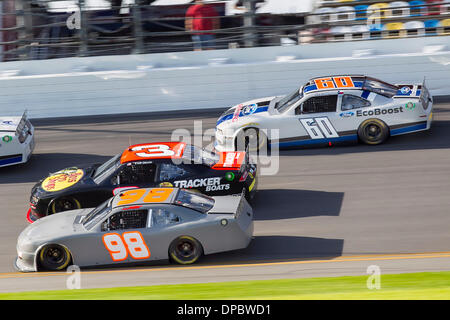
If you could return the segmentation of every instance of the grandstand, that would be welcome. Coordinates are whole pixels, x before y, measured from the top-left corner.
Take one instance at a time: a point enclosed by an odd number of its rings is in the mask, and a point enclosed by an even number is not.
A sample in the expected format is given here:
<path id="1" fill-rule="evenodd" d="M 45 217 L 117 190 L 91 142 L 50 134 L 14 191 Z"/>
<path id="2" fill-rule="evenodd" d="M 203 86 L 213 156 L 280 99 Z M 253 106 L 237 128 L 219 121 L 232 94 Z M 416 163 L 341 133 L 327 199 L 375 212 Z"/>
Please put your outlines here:
<path id="1" fill-rule="evenodd" d="M 438 0 L 388 1 L 376 1 L 328 0 L 318 0 L 314 9 L 307 19 L 307 24 L 310 26 L 308 36 L 300 39 L 300 43 L 307 43 L 329 41 L 344 41 L 381 39 L 428 36 L 439 36 L 450 35 L 450 0 Z"/>

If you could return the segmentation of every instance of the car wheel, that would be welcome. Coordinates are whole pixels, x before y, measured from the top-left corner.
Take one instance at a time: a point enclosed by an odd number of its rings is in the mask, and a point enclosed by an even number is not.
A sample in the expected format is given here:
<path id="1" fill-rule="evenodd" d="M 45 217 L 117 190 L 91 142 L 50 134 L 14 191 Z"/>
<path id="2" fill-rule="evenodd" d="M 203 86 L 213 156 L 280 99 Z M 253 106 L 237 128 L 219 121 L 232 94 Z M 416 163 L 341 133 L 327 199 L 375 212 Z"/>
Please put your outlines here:
<path id="1" fill-rule="evenodd" d="M 242 131 L 238 135 L 236 139 L 236 150 L 241 151 L 246 151 L 248 147 L 248 152 L 258 152 L 262 150 L 267 144 L 267 137 L 263 132 L 256 128 L 249 128 Z"/>
<path id="2" fill-rule="evenodd" d="M 82 208 L 80 203 L 77 199 L 69 197 L 63 197 L 55 200 L 51 203 L 49 212 L 52 214 L 60 212 L 78 209 Z"/>
<path id="3" fill-rule="evenodd" d="M 203 249 L 199 241 L 192 237 L 188 236 L 180 236 L 172 242 L 169 248 L 169 256 L 171 260 L 179 264 L 190 264 L 194 263 L 201 257 L 203 253 Z"/>
<path id="4" fill-rule="evenodd" d="M 378 119 L 367 119 L 359 126 L 358 131 L 358 136 L 359 140 L 366 144 L 371 145 L 375 145 L 383 143 L 389 136 L 389 129 L 387 125 L 382 121 Z"/>
<path id="5" fill-rule="evenodd" d="M 67 248 L 60 245 L 55 244 L 51 244 L 43 247 L 40 251 L 38 257 L 39 267 L 45 270 L 55 271 L 64 269 L 68 266 L 71 260 L 71 255 Z"/>

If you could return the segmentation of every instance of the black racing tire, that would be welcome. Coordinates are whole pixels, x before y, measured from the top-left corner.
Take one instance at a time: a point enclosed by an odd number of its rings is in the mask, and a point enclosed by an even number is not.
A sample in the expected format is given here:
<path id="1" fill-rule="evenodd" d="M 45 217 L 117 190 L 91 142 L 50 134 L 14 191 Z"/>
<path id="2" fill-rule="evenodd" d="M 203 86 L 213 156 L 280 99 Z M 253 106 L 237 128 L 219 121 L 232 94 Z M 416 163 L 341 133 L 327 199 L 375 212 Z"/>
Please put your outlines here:
<path id="1" fill-rule="evenodd" d="M 69 251 L 66 247 L 56 244 L 49 244 L 40 249 L 38 256 L 38 266 L 40 270 L 58 271 L 67 268 L 72 260 L 71 255 Z"/>
<path id="2" fill-rule="evenodd" d="M 382 143 L 386 141 L 390 134 L 389 128 L 386 123 L 381 120 L 377 119 L 367 119 L 361 123 L 358 129 L 358 137 L 360 141 L 366 144 L 371 145 L 377 145 Z"/>
<path id="3" fill-rule="evenodd" d="M 203 254 L 203 248 L 199 241 L 194 238 L 190 236 L 180 236 L 173 241 L 169 247 L 169 256 L 170 260 L 176 263 L 184 265 L 191 264 L 195 263 Z"/>
<path id="4" fill-rule="evenodd" d="M 235 143 L 235 150 L 240 151 L 245 151 L 248 149 L 249 152 L 261 152 L 262 148 L 267 146 L 268 142 L 267 136 L 260 130 L 256 128 L 246 128 L 238 134 Z"/>
<path id="5" fill-rule="evenodd" d="M 76 199 L 72 197 L 62 197 L 52 201 L 49 207 L 49 213 L 52 214 L 60 212 L 78 209 L 82 208 L 80 202 Z"/>

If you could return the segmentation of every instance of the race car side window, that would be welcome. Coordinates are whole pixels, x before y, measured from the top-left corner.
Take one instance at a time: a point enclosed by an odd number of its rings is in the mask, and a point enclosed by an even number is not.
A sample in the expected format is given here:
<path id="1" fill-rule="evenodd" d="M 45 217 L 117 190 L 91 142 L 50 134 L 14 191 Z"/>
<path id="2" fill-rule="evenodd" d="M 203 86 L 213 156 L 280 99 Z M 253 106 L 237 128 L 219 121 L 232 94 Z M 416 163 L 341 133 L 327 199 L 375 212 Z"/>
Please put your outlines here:
<path id="1" fill-rule="evenodd" d="M 301 104 L 301 112 L 304 114 L 318 113 L 329 112 L 336 112 L 337 106 L 337 101 L 338 95 L 328 95 L 324 96 L 320 96 L 312 97 Z M 300 106 L 296 111 L 296 114 L 299 114 L 300 110 Z"/>
<path id="2" fill-rule="evenodd" d="M 102 225 L 102 231 L 121 230 L 132 229 L 145 228 L 147 225 L 148 210 L 124 210 L 116 213 L 109 217 Z"/>
<path id="3" fill-rule="evenodd" d="M 150 210 L 151 216 L 151 226 L 163 226 L 178 223 L 181 221 L 180 217 L 179 217 L 173 213 L 167 210 L 159 208 L 155 208 L 157 209 L 152 209 Z"/>
<path id="4" fill-rule="evenodd" d="M 133 163 L 122 167 L 115 179 L 113 177 L 113 184 L 118 184 L 122 185 L 127 184 L 144 184 L 153 183 L 155 178 L 156 165 L 152 163 L 142 164 L 137 164 Z"/>
<path id="5" fill-rule="evenodd" d="M 367 100 L 357 96 L 345 94 L 342 98 L 341 110 L 343 111 L 361 108 L 368 107 L 370 107 L 371 103 Z"/>
<path id="6" fill-rule="evenodd" d="M 177 166 L 173 164 L 165 163 L 161 163 L 160 166 L 159 181 L 167 181 L 180 178 L 186 176 L 189 172 L 181 166 Z"/>

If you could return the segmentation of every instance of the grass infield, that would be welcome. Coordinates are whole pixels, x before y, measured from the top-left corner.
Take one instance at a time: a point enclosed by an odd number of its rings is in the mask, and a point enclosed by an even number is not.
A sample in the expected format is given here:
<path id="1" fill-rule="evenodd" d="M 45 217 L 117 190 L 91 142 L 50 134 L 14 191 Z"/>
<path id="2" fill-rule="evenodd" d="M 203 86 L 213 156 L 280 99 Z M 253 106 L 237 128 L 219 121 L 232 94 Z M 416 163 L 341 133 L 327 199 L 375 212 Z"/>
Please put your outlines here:
<path id="1" fill-rule="evenodd" d="M 286 300 L 331 300 L 335 299 L 344 300 L 390 299 L 403 300 L 450 300 L 450 271 L 442 272 L 407 273 L 401 274 L 382 274 L 380 283 L 382 288 L 369 290 L 366 285 L 370 275 L 364 276 L 330 277 L 250 281 L 225 282 L 194 284 L 164 285 L 129 287 L 122 287 L 98 289 L 88 289 L 10 293 L 0 293 L 0 300 L 20 300 L 24 299 L 59 300 L 123 300 L 127 299 L 176 300 L 254 300 L 275 300 L 279 299 Z"/>

